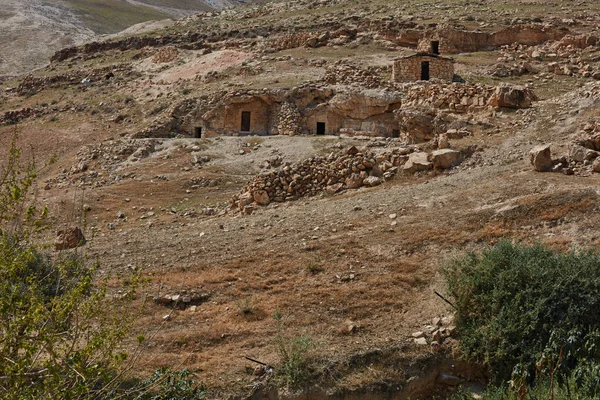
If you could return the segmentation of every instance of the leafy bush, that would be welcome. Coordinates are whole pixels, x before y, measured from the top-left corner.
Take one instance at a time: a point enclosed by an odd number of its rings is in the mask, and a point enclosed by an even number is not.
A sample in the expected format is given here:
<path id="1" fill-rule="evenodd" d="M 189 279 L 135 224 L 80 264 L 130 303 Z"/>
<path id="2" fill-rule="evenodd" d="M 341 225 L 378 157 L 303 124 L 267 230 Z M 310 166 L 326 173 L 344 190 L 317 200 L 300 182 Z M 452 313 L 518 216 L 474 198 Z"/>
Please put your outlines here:
<path id="1" fill-rule="evenodd" d="M 456 321 L 462 351 L 468 357 L 488 366 L 496 383 L 506 382 L 513 377 L 530 384 L 538 377 L 556 378 L 564 384 L 573 379 L 581 386 L 587 383 L 592 391 L 595 383 L 589 380 L 593 373 L 598 371 L 598 351 L 594 346 L 600 345 L 596 332 L 600 327 L 600 258 L 591 252 L 580 252 L 558 253 L 539 244 L 528 246 L 504 241 L 480 254 L 472 253 L 452 261 L 445 270 L 450 295 L 454 298 L 457 310 Z"/>
<path id="2" fill-rule="evenodd" d="M 90 265 L 78 252 L 65 252 L 54 258 L 44 252 L 33 239 L 45 225 L 46 210 L 39 210 L 28 202 L 30 189 L 35 184 L 36 172 L 34 164 L 23 165 L 15 133 L 8 152 L 7 160 L 0 168 L 0 396 L 2 400 L 79 399 L 188 400 L 201 398 L 203 391 L 195 385 L 188 371 L 175 372 L 165 369 L 157 371 L 153 378 L 132 388 L 125 388 L 125 372 L 133 367 L 135 358 L 126 362 L 127 356 L 119 351 L 119 347 L 127 335 L 130 321 L 126 307 L 137 286 L 138 276 L 131 277 L 126 292 L 108 302 L 105 283 L 95 280 L 96 265 Z M 144 341 L 143 336 L 138 336 L 140 344 Z"/>
<path id="3" fill-rule="evenodd" d="M 7 160 L 0 170 L 0 357 L 0 398 L 5 399 L 63 398 L 77 399 L 99 397 L 116 384 L 117 367 L 126 357 L 116 349 L 127 331 L 123 313 L 110 313 L 111 308 L 118 302 L 106 303 L 105 298 L 105 286 L 93 284 L 94 267 L 86 263 L 84 258 L 75 253 L 68 253 L 53 259 L 34 244 L 32 239 L 43 227 L 46 210 L 39 211 L 28 202 L 29 190 L 37 179 L 34 164 L 23 165 L 15 134 L 9 148 Z"/>
<path id="4" fill-rule="evenodd" d="M 188 370 L 184 370 L 177 372 L 173 371 L 168 368 L 161 368 L 155 372 L 151 378 L 142 382 L 132 390 L 127 398 L 135 400 L 198 400 L 204 398 L 204 388 L 195 384 L 192 373 Z M 130 395 L 137 392 L 139 394 L 133 397 Z"/>

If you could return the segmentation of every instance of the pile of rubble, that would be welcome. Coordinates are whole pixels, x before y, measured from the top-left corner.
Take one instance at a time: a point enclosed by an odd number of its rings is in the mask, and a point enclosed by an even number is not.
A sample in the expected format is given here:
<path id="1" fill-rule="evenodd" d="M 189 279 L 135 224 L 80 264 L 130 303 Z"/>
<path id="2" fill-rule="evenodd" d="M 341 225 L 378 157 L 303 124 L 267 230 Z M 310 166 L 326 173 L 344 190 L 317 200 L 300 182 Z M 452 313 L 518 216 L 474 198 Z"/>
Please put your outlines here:
<path id="1" fill-rule="evenodd" d="M 197 306 L 203 303 L 209 299 L 210 295 L 204 293 L 200 293 L 195 290 L 185 290 L 176 294 L 166 294 L 158 295 L 154 297 L 154 303 L 173 308 L 184 309 Z"/>
<path id="2" fill-rule="evenodd" d="M 127 161 L 134 162 L 147 157 L 154 151 L 159 140 L 112 140 L 92 146 L 84 146 L 78 151 L 76 162 L 68 169 L 66 168 L 59 172 L 56 177 L 45 180 L 47 189 L 53 186 L 62 187 L 74 182 L 80 186 L 89 186 L 98 187 L 112 184 L 128 178 L 134 178 L 133 173 L 119 173 L 123 162 Z"/>
<path id="3" fill-rule="evenodd" d="M 584 138 L 571 145 L 568 156 L 562 156 L 558 158 L 553 158 L 551 152 L 550 145 L 544 145 L 536 147 L 530 151 L 530 161 L 534 169 L 539 172 L 558 172 L 570 175 L 587 176 L 594 172 L 600 173 L 600 134 Z"/>
<path id="4" fill-rule="evenodd" d="M 122 75 L 131 71 L 131 64 L 118 64 L 94 69 L 90 71 L 82 70 L 75 70 L 68 73 L 45 77 L 35 77 L 31 75 L 26 76 L 20 83 L 16 90 L 19 95 L 32 95 L 41 91 L 49 87 L 57 87 L 63 84 L 72 84 L 79 85 L 84 79 L 91 83 L 96 82 L 104 81 L 115 77 L 115 73 Z"/>
<path id="5" fill-rule="evenodd" d="M 244 189 L 242 193 L 233 197 L 230 202 L 230 207 L 251 214 L 257 205 L 265 206 L 273 202 L 291 201 L 303 197 L 313 196 L 324 191 L 335 193 L 345 189 L 357 189 L 364 186 L 368 187 L 377 186 L 396 175 L 400 169 L 406 173 L 449 168 L 459 164 L 462 158 L 461 152 L 450 149 L 437 150 L 429 154 L 410 146 L 395 148 L 379 154 L 368 151 L 360 152 L 356 147 L 352 147 L 345 152 L 332 153 L 327 157 L 312 157 L 297 163 L 285 163 L 283 167 L 275 171 L 264 173 L 255 177 Z"/>
<path id="6" fill-rule="evenodd" d="M 164 46 L 157 51 L 152 58 L 152 62 L 156 64 L 163 63 L 168 63 L 176 60 L 179 56 L 179 52 L 177 48 L 173 46 Z"/>
<path id="7" fill-rule="evenodd" d="M 530 106 L 532 102 L 537 100 L 537 97 L 529 87 L 504 84 L 495 87 L 479 84 L 459 84 L 455 83 L 449 84 L 432 83 L 426 84 L 420 83 L 409 83 L 404 85 L 405 98 L 403 100 L 403 106 L 421 106 L 445 109 L 459 113 L 487 110 L 491 107 L 524 108 Z"/>
<path id="8" fill-rule="evenodd" d="M 339 61 L 334 64 L 326 67 L 325 74 L 322 81 L 328 84 L 337 85 L 354 85 L 369 88 L 384 88 L 397 89 L 396 85 L 392 81 L 384 79 L 381 75 L 388 72 L 384 67 L 372 67 L 367 69 L 363 69 L 357 66 L 348 64 L 341 61 Z"/>
<path id="9" fill-rule="evenodd" d="M 543 73 L 554 75 L 576 76 L 587 78 L 600 79 L 600 67 L 597 62 L 597 57 L 587 57 L 588 48 L 594 51 L 599 40 L 596 36 L 580 35 L 576 36 L 568 35 L 559 41 L 533 46 L 521 45 L 517 44 L 502 46 L 497 64 L 493 66 L 490 72 L 491 75 L 501 77 Z"/>

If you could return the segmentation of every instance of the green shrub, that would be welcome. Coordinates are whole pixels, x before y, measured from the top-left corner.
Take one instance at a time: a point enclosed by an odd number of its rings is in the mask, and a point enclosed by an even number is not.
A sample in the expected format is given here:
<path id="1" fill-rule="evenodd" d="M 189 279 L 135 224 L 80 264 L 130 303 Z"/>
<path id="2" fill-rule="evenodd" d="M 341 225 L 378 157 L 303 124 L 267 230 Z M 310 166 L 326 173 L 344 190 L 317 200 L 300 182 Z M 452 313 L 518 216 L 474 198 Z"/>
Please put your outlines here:
<path id="1" fill-rule="evenodd" d="M 470 253 L 449 263 L 445 271 L 450 295 L 454 298 L 457 310 L 456 321 L 462 352 L 469 358 L 487 365 L 496 383 L 500 384 L 516 377 L 530 384 L 538 377 L 545 376 L 553 380 L 560 373 L 564 384 L 578 371 L 582 376 L 589 376 L 590 371 L 597 371 L 598 364 L 592 362 L 597 351 L 593 349 L 582 351 L 585 346 L 591 347 L 596 341 L 594 331 L 600 329 L 600 258 L 591 252 L 580 252 L 558 253 L 539 244 L 528 246 L 504 241 L 480 254 Z M 569 340 L 573 344 L 580 343 L 567 352 Z"/>
<path id="2" fill-rule="evenodd" d="M 275 369 L 276 378 L 280 386 L 296 389 L 308 384 L 313 376 L 313 372 L 309 360 L 309 352 L 313 346 L 313 342 L 310 336 L 301 335 L 290 337 L 279 335 L 278 340 L 278 351 L 280 359 L 280 363 Z"/>
<path id="3" fill-rule="evenodd" d="M 28 193 L 36 178 L 34 164 L 23 165 L 20 151 L 16 145 L 16 132 L 8 152 L 7 160 L 0 168 L 0 357 L 0 399 L 86 399 L 101 396 L 112 386 L 116 385 L 117 368 L 127 357 L 116 349 L 126 333 L 125 315 L 121 312 L 111 312 L 118 302 L 105 302 L 106 287 L 93 281 L 95 266 L 88 263 L 79 254 L 67 252 L 53 259 L 36 245 L 32 239 L 44 225 L 46 210 L 39 211 L 29 203 Z"/>
<path id="4" fill-rule="evenodd" d="M 134 400 L 199 400 L 204 398 L 205 391 L 203 387 L 196 384 L 193 379 L 193 375 L 189 370 L 184 370 L 176 372 L 168 368 L 161 368 L 155 372 L 151 378 L 142 382 L 134 388 L 126 398 Z M 140 392 L 137 396 L 131 396 L 132 393 Z"/>

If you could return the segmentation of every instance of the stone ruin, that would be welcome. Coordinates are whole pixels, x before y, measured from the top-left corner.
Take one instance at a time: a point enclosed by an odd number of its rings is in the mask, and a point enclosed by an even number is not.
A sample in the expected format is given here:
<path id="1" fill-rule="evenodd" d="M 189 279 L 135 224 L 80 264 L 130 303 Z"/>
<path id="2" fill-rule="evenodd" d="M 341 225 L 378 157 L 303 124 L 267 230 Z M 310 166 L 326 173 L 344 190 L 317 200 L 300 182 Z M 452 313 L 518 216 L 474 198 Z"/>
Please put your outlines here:
<path id="1" fill-rule="evenodd" d="M 229 203 L 232 210 L 238 210 L 250 215 L 257 206 L 265 206 L 273 202 L 293 201 L 302 197 L 313 196 L 323 192 L 335 193 L 343 190 L 377 186 L 392 178 L 400 171 L 410 174 L 423 171 L 448 169 L 457 165 L 463 160 L 463 155 L 460 151 L 451 149 L 442 149 L 427 153 L 416 147 L 402 146 L 378 154 L 368 151 L 360 151 L 354 146 L 344 152 L 333 153 L 326 157 L 316 156 L 297 163 L 287 163 L 276 170 L 258 175 L 245 187 L 241 194 L 233 196 Z"/>
<path id="2" fill-rule="evenodd" d="M 454 73 L 454 60 L 450 58 L 445 57 L 432 53 L 418 53 L 413 55 L 400 58 L 395 60 L 393 66 L 393 71 L 392 80 L 396 82 L 427 81 L 431 79 L 438 79 L 444 81 L 453 81 Z"/>
<path id="3" fill-rule="evenodd" d="M 382 89 L 348 88 L 310 84 L 290 89 L 237 90 L 233 92 L 222 92 L 196 99 L 189 99 L 167 110 L 170 120 L 155 124 L 153 128 L 140 133 L 138 137 L 167 137 L 172 132 L 179 132 L 194 137 L 209 137 L 227 135 L 283 135 L 316 134 L 401 138 L 411 143 L 416 143 L 432 139 L 435 134 L 443 132 L 455 121 L 468 119 L 475 113 L 490 113 L 497 108 L 527 108 L 537 99 L 532 90 L 526 87 L 503 84 L 497 87 L 475 84 L 419 82 L 404 84 Z"/>

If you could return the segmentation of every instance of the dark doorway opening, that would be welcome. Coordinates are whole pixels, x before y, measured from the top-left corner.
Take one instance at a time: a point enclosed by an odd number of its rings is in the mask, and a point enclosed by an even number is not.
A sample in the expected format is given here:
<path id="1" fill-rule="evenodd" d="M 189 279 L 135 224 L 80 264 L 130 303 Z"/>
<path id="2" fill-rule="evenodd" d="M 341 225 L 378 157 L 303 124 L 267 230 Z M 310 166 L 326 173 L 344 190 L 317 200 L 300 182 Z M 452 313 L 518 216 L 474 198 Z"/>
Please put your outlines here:
<path id="1" fill-rule="evenodd" d="M 202 136 L 202 127 L 195 127 L 194 133 L 194 137 L 197 138 L 201 138 Z"/>
<path id="2" fill-rule="evenodd" d="M 393 129 L 392 132 L 392 138 L 399 138 L 400 136 L 400 130 L 396 129 Z"/>
<path id="3" fill-rule="evenodd" d="M 430 64 L 428 61 L 424 61 L 422 62 L 421 63 L 421 80 L 429 80 L 430 78 Z"/>
<path id="4" fill-rule="evenodd" d="M 241 131 L 244 132 L 250 132 L 250 128 L 251 124 L 250 125 L 251 117 L 251 113 L 248 111 L 242 111 L 241 116 Z"/>
<path id="5" fill-rule="evenodd" d="M 432 53 L 435 54 L 439 54 L 439 41 L 432 41 L 431 44 Z"/>
<path id="6" fill-rule="evenodd" d="M 324 135 L 326 132 L 326 126 L 325 122 L 317 122 L 316 131 L 317 135 Z"/>

